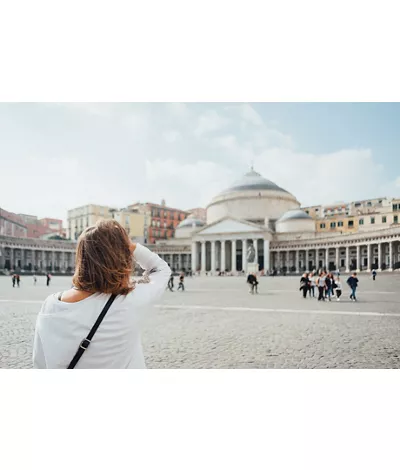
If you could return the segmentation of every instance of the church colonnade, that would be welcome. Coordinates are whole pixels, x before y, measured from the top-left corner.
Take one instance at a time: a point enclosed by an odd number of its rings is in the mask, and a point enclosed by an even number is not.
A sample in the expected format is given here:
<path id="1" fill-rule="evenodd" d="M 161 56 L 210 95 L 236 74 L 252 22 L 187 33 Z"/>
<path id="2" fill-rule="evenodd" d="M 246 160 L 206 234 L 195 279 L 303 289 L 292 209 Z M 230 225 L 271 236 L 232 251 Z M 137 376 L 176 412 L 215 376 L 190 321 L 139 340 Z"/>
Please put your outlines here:
<path id="1" fill-rule="evenodd" d="M 19 270 L 35 272 L 36 271 L 63 272 L 72 272 L 75 267 L 75 250 L 70 250 L 44 249 L 7 246 L 0 246 L 0 269 L 11 270 Z"/>

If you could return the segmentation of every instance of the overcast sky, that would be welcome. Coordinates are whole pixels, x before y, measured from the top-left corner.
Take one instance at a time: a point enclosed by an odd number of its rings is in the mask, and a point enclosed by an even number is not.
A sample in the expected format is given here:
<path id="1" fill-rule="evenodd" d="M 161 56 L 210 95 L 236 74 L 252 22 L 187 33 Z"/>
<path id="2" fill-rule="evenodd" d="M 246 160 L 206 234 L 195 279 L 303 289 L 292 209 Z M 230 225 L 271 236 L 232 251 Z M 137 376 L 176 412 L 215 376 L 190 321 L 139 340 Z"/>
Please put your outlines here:
<path id="1" fill-rule="evenodd" d="M 318 204 L 385 196 L 400 196 L 400 104 L 304 104 L 300 103 L 244 104 L 164 104 L 96 103 L 24 104 L 2 103 L 0 107 L 0 207 L 10 211 L 65 219 L 68 209 L 91 203 L 122 207 L 137 201 L 159 202 L 165 197 L 167 205 L 184 209 L 207 205 L 210 199 L 247 171 L 253 162 L 257 172 L 294 194 L 303 205 Z"/>

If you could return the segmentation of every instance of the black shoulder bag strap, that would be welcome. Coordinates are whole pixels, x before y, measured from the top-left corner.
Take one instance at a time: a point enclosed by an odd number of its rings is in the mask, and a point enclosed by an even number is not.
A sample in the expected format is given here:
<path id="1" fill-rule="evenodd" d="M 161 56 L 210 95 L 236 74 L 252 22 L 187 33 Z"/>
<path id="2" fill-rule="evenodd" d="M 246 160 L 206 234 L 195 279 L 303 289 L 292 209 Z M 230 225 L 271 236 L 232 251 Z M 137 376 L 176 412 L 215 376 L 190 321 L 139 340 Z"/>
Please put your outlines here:
<path id="1" fill-rule="evenodd" d="M 116 295 L 111 295 L 100 314 L 92 328 L 86 338 L 81 342 L 77 351 L 75 355 L 69 365 L 67 369 L 74 369 L 76 365 L 85 351 L 89 346 L 96 332 L 103 320 L 106 314 L 116 297 Z"/>

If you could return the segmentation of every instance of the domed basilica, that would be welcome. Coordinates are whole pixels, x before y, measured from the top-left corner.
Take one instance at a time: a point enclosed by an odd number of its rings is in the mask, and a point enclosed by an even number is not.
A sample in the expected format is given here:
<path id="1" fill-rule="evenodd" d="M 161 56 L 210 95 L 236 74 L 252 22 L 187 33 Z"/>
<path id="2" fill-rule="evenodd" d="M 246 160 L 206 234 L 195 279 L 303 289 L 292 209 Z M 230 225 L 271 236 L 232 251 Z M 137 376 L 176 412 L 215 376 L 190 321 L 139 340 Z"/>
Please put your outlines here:
<path id="1" fill-rule="evenodd" d="M 230 272 L 234 274 L 255 269 L 268 273 L 273 271 L 282 272 L 296 272 L 321 268 L 333 270 L 370 270 L 377 262 L 379 267 L 388 256 L 389 269 L 393 268 L 393 260 L 399 259 L 400 230 L 386 229 L 353 233 L 321 233 L 316 230 L 316 221 L 304 210 L 300 209 L 300 202 L 289 192 L 252 169 L 237 181 L 214 197 L 206 208 L 206 222 L 191 216 L 180 223 L 176 230 L 174 239 L 158 244 L 155 250 L 175 269 L 182 269 L 205 273 Z M 254 255 L 254 262 L 250 268 L 247 254 L 250 249 Z"/>

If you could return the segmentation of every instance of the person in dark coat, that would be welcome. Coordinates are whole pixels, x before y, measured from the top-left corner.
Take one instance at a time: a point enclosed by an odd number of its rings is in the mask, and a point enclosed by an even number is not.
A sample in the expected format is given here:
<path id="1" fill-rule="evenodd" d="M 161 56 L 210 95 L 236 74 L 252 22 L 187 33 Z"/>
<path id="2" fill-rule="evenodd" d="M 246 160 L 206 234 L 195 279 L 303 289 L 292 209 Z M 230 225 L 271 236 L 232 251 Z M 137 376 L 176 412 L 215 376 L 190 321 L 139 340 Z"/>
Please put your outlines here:
<path id="1" fill-rule="evenodd" d="M 300 288 L 299 290 L 303 292 L 303 298 L 306 298 L 310 287 L 310 280 L 308 276 L 308 273 L 304 273 L 300 280 Z"/>
<path id="2" fill-rule="evenodd" d="M 184 275 L 183 271 L 180 275 L 179 280 L 178 290 L 182 289 L 180 290 L 184 291 L 185 290 L 184 285 Z"/>
<path id="3" fill-rule="evenodd" d="M 170 278 L 169 278 L 167 286 L 170 291 L 173 292 L 174 284 L 174 277 L 172 273 L 171 272 Z"/>
<path id="4" fill-rule="evenodd" d="M 356 288 L 357 290 L 359 279 L 358 281 L 357 275 L 356 273 L 352 273 L 354 274 L 348 278 L 347 283 L 351 289 L 351 293 L 350 298 L 351 300 L 355 301 L 357 300 L 356 295 Z"/>
<path id="5" fill-rule="evenodd" d="M 249 293 L 254 294 L 254 290 L 257 294 L 258 292 L 258 282 L 255 273 L 250 273 L 247 278 L 247 282 L 250 286 L 250 288 Z"/>

